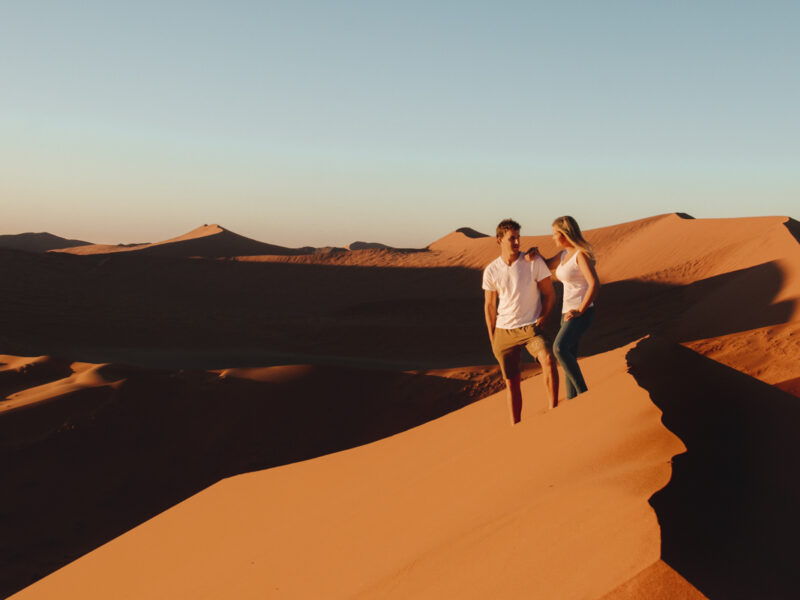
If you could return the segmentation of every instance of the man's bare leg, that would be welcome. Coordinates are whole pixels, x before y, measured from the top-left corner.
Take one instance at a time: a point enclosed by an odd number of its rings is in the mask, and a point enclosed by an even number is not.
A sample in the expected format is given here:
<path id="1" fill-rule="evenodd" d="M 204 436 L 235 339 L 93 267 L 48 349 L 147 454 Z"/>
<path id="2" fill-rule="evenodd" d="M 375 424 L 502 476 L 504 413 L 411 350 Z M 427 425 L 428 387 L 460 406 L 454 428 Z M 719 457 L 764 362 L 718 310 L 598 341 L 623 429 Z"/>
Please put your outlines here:
<path id="1" fill-rule="evenodd" d="M 505 380 L 511 416 L 511 424 L 513 425 L 520 422 L 521 418 L 522 403 L 521 384 L 521 375 L 516 376 Z"/>
<path id="2" fill-rule="evenodd" d="M 542 368 L 545 388 L 549 403 L 549 409 L 557 407 L 558 399 L 559 377 L 556 362 L 551 352 L 547 349 L 543 349 L 537 353 L 536 357 Z"/>

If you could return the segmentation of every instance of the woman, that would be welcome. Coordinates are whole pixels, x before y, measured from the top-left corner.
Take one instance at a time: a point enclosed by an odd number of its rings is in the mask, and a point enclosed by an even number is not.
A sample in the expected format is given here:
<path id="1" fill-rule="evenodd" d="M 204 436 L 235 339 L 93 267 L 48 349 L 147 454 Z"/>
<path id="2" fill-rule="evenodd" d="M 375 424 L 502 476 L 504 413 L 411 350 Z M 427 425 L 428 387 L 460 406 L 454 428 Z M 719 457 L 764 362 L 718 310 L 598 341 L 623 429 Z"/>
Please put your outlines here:
<path id="1" fill-rule="evenodd" d="M 565 373 L 566 385 L 566 398 L 570 399 L 587 390 L 586 384 L 577 361 L 578 343 L 581 337 L 592 323 L 594 310 L 593 303 L 599 290 L 600 285 L 594 266 L 596 262 L 591 245 L 584 239 L 579 226 L 572 216 L 564 216 L 556 219 L 552 224 L 553 240 L 561 251 L 549 259 L 544 259 L 550 269 L 564 286 L 561 326 L 553 345 L 554 354 Z M 531 252 L 538 252 L 535 247 Z"/>

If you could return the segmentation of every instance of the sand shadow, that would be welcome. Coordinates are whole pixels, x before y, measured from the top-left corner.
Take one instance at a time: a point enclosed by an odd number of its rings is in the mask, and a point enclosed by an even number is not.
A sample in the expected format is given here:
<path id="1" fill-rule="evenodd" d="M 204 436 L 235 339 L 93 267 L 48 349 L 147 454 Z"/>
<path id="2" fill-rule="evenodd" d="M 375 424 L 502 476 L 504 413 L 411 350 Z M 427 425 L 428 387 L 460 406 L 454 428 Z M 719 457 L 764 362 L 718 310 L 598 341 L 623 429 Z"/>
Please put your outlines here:
<path id="1" fill-rule="evenodd" d="M 6 414 L 0 418 L 0 460 L 4 493 L 0 497 L 0 598 L 28 585 L 225 477 L 311 458 L 381 439 L 431 420 L 461 407 L 494 390 L 472 390 L 468 381 L 402 373 L 322 367 L 277 368 L 279 374 L 272 382 L 220 377 L 212 373 L 155 371 L 109 366 L 100 371 L 107 380 L 126 379 L 117 390 L 106 387 L 81 390 L 36 407 Z"/>
<path id="2" fill-rule="evenodd" d="M 89 362 L 121 361 L 119 350 L 132 349 L 130 362 L 136 362 L 136 350 L 173 353 L 171 366 L 178 366 L 181 350 L 189 350 L 190 364 L 183 366 L 208 368 L 236 366 L 239 357 L 251 351 L 301 357 L 338 357 L 374 361 L 407 369 L 493 363 L 482 320 L 481 272 L 459 267 L 423 268 L 362 267 L 318 264 L 257 263 L 130 256 L 0 255 L 0 267 L 7 275 L 7 285 L 0 287 L 0 352 L 19 355 L 58 355 Z M 211 359 L 201 366 L 190 356 L 202 350 Z"/>
<path id="3" fill-rule="evenodd" d="M 462 227 L 455 230 L 458 233 L 460 233 L 471 239 L 479 239 L 489 237 L 488 235 L 477 231 L 469 227 Z"/>
<path id="4" fill-rule="evenodd" d="M 800 449 L 797 440 L 797 425 L 800 421 L 800 403 L 796 397 L 664 339 L 646 338 L 627 354 L 630 372 L 663 412 L 663 424 L 682 439 L 688 451 L 674 458 L 671 482 L 650 499 L 661 526 L 662 558 L 708 597 L 729 599 L 776 598 L 796 598 L 800 596 L 800 577 L 795 558 L 800 532 L 800 482 L 797 471 Z"/>
<path id="5" fill-rule="evenodd" d="M 294 362 L 368 364 L 384 368 L 419 369 L 491 364 L 495 362 L 486 338 L 479 270 L 456 267 L 404 268 L 172 259 L 134 256 L 89 257 L 0 253 L 0 262 L 9 274 L 0 292 L 0 352 L 20 355 L 49 354 L 90 362 L 119 362 L 174 368 L 209 368 L 246 365 Z M 718 336 L 786 321 L 796 300 L 772 304 L 785 279 L 779 263 L 771 262 L 680 286 L 649 281 L 627 280 L 603 285 L 594 322 L 581 344 L 581 355 L 591 355 L 616 348 L 652 333 L 683 341 Z M 551 336 L 558 330 L 558 314 L 549 323 Z"/>
<path id="6" fill-rule="evenodd" d="M 786 322 L 793 313 L 797 300 L 773 301 L 783 286 L 785 275 L 775 261 L 711 277 L 681 286 L 648 281 L 624 280 L 603 286 L 596 307 L 595 321 L 581 343 L 581 354 L 590 355 L 604 352 L 625 345 L 650 334 L 655 334 L 673 341 L 682 342 L 720 336 Z"/>
<path id="7" fill-rule="evenodd" d="M 800 222 L 790 217 L 783 225 L 787 228 L 790 233 L 799 244 L 800 242 Z"/>

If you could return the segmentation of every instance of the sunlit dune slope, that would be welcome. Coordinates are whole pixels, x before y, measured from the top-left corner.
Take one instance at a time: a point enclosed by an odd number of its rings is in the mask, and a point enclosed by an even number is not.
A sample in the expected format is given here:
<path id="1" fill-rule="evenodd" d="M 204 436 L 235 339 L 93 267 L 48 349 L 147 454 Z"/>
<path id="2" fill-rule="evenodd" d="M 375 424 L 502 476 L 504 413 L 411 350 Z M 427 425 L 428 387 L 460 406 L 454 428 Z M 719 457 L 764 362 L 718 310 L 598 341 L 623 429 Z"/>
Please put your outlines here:
<path id="1" fill-rule="evenodd" d="M 468 368 L 433 374 L 315 365 L 293 365 L 201 371 L 150 370 L 122 365 L 92 365 L 45 357 L 0 357 L 0 424 L 0 461 L 3 465 L 3 493 L 0 497 L 0 514 L 14 516 L 0 521 L 0 598 L 15 592 L 223 478 L 316 457 L 378 440 L 440 417 L 500 389 L 495 368 Z"/>
<path id="2" fill-rule="evenodd" d="M 679 574 L 661 559 L 638 574 L 633 578 L 607 594 L 600 600 L 700 600 L 706 597 Z"/>
<path id="3" fill-rule="evenodd" d="M 596 322 L 582 346 L 585 352 L 601 351 L 655 332 L 679 342 L 694 342 L 776 326 L 797 320 L 800 314 L 800 245 L 791 228 L 793 221 L 782 216 L 751 219 L 691 220 L 673 214 L 644 223 L 605 247 L 601 237 L 596 243 L 599 260 L 598 269 L 603 285 L 597 304 Z M 749 349 L 767 356 L 781 353 L 782 341 L 761 335 L 761 343 L 751 345 Z M 782 370 L 771 382 L 800 375 Z M 741 362 L 746 372 L 757 375 L 756 371 L 745 366 L 750 360 Z M 700 343 L 698 349 L 711 347 Z"/>
<path id="4" fill-rule="evenodd" d="M 584 232 L 588 241 L 594 246 L 598 260 L 598 271 L 602 281 L 610 282 L 633 278 L 642 278 L 675 284 L 681 284 L 786 257 L 800 256 L 800 249 L 791 229 L 792 220 L 785 217 L 773 217 L 722 219 L 695 219 L 672 213 L 597 229 L 591 229 Z M 471 237 L 457 231 L 429 245 L 429 249 L 439 254 L 441 259 L 454 261 L 458 265 L 482 268 L 497 256 L 498 248 L 494 237 Z M 556 249 L 550 235 L 524 235 L 535 227 L 523 225 L 521 247 L 525 249 L 536 245 L 545 256 L 555 255 Z M 548 225 L 535 229 L 549 231 Z"/>
<path id="5" fill-rule="evenodd" d="M 593 244 L 597 254 L 599 275 L 604 282 L 639 279 L 666 284 L 679 285 L 792 256 L 797 254 L 797 228 L 792 229 L 794 221 L 785 217 L 772 217 L 725 219 L 693 219 L 683 215 L 673 213 L 585 231 L 586 238 Z M 422 249 L 412 250 L 386 249 L 292 256 L 250 256 L 242 260 L 369 266 L 428 267 L 444 266 L 481 269 L 498 256 L 498 246 L 493 235 L 486 236 L 468 228 L 460 228 Z M 557 252 L 549 232 L 549 222 L 523 222 L 521 246 L 524 250 L 536 246 L 547 257 Z M 545 235 L 528 235 L 538 231 Z"/>
<path id="6" fill-rule="evenodd" d="M 796 320 L 788 323 L 764 327 L 686 343 L 687 346 L 702 354 L 794 395 L 800 397 L 800 321 Z"/>
<path id="7" fill-rule="evenodd" d="M 659 526 L 647 499 L 670 480 L 670 458 L 684 447 L 660 422 L 660 413 L 626 370 L 626 347 L 585 361 L 586 374 L 595 384 L 588 394 L 546 414 L 538 377 L 523 384 L 527 400 L 523 424 L 510 428 L 504 394 L 498 394 L 415 429 L 353 450 L 222 481 L 18 594 L 15 598 L 149 598 L 180 597 L 203 598 L 597 598 L 613 590 L 659 560 Z"/>

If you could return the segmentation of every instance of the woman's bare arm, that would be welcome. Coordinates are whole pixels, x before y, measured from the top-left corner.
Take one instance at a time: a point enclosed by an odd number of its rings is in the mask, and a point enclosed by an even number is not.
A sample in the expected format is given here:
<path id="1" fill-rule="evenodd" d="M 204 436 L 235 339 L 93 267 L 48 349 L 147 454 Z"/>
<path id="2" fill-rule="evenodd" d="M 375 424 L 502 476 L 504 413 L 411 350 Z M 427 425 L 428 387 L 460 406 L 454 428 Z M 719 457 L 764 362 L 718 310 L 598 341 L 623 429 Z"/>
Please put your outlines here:
<path id="1" fill-rule="evenodd" d="M 544 260 L 547 266 L 550 271 L 554 271 L 558 266 L 560 262 L 561 256 L 561 251 L 552 257 L 546 258 L 540 254 L 537 247 L 533 247 L 525 253 L 526 260 L 531 261 L 533 260 L 535 256 L 538 256 Z"/>
<path id="2" fill-rule="evenodd" d="M 592 263 L 583 252 L 578 252 L 576 259 L 581 272 L 588 283 L 588 288 L 579 309 L 570 311 L 564 315 L 565 320 L 569 320 L 584 313 L 591 305 L 597 296 L 601 285 L 595 269 Z"/>

